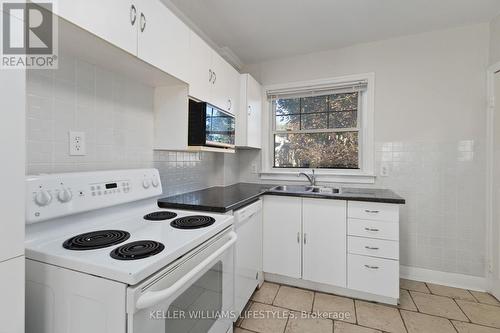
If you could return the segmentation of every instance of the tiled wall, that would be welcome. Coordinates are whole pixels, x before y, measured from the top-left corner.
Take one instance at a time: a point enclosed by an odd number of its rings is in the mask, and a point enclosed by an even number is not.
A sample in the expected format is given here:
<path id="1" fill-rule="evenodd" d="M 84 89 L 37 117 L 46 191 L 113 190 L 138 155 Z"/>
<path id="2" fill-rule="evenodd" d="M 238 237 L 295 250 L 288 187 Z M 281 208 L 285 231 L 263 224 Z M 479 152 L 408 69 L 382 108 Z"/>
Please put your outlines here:
<path id="1" fill-rule="evenodd" d="M 172 194 L 220 184 L 223 180 L 220 171 L 223 167 L 224 160 L 212 153 L 201 153 L 153 152 L 153 92 L 152 88 L 85 62 L 69 54 L 61 53 L 58 70 L 30 70 L 27 79 L 27 174 L 149 167 L 158 167 L 161 173 L 165 193 Z M 87 156 L 69 156 L 68 135 L 69 130 L 84 131 L 86 135 Z"/>
<path id="2" fill-rule="evenodd" d="M 485 257 L 486 245 L 484 241 L 485 229 L 485 212 L 484 208 L 485 196 L 485 156 L 484 143 L 471 140 L 450 142 L 377 142 L 376 155 L 376 167 L 377 173 L 383 163 L 388 167 L 389 177 L 377 177 L 375 186 L 393 189 L 407 200 L 407 204 L 402 206 L 400 222 L 401 263 L 405 265 L 455 273 L 483 276 L 485 269 Z"/>

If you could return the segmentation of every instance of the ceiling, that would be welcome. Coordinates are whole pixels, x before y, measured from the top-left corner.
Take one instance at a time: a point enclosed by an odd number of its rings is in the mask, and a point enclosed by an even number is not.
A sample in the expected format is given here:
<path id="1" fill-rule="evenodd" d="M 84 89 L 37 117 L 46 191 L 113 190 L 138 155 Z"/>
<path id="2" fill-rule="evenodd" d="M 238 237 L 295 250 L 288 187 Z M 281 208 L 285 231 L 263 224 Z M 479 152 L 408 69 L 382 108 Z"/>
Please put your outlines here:
<path id="1" fill-rule="evenodd" d="M 251 64 L 289 56 L 343 47 L 359 43 L 380 40 L 400 36 L 488 21 L 500 12 L 500 0 L 163 0 L 169 6 L 174 5 L 184 18 L 204 33 L 213 42 L 228 53 L 233 53 L 245 64 Z"/>

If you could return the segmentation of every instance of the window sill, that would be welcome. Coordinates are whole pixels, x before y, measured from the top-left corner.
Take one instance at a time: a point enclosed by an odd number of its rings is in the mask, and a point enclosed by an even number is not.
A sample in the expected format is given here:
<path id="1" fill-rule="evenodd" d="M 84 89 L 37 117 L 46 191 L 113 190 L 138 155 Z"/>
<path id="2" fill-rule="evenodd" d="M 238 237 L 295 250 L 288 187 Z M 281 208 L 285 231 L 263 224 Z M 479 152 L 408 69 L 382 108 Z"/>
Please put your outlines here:
<path id="1" fill-rule="evenodd" d="M 361 171 L 331 171 L 317 170 L 315 169 L 316 178 L 317 182 L 338 183 L 346 183 L 369 184 L 374 184 L 376 176 L 371 173 L 365 173 Z M 260 173 L 260 177 L 262 180 L 285 181 L 302 181 L 306 180 L 305 177 L 301 178 L 298 178 L 299 172 L 311 173 L 310 169 L 299 169 L 295 171 L 285 170 L 267 170 Z"/>

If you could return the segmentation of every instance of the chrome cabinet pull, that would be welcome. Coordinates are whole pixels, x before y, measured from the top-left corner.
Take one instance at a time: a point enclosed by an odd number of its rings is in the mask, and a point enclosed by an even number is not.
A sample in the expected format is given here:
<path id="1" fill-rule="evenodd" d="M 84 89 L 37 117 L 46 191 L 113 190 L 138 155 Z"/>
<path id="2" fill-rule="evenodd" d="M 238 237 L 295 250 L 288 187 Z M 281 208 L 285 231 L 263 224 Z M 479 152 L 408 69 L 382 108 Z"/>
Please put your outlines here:
<path id="1" fill-rule="evenodd" d="M 258 275 L 259 275 L 257 271 L 256 276 L 256 280 L 258 280 Z"/>
<path id="2" fill-rule="evenodd" d="M 301 244 L 300 243 L 300 232 L 297 232 L 297 243 Z"/>
<path id="3" fill-rule="evenodd" d="M 379 250 L 379 248 L 377 247 L 365 246 L 365 249 L 374 250 Z"/>
<path id="4" fill-rule="evenodd" d="M 374 266 L 368 265 L 365 264 L 364 266 L 369 269 L 379 269 L 379 267 L 378 266 Z"/>
<path id="5" fill-rule="evenodd" d="M 248 116 L 251 116 L 252 109 L 251 105 L 248 105 L 248 114 L 247 112 Z"/>
<path id="6" fill-rule="evenodd" d="M 304 241 L 303 239 L 305 245 L 306 243 L 307 245 L 307 233 L 304 233 Z"/>
<path id="7" fill-rule="evenodd" d="M 370 213 L 374 214 L 379 213 L 379 210 L 370 210 L 366 209 L 365 211 L 366 213 Z"/>
<path id="8" fill-rule="evenodd" d="M 213 82 L 211 83 L 215 84 L 216 83 L 217 75 L 216 77 L 216 73 L 214 70 L 213 75 Z"/>
<path id="9" fill-rule="evenodd" d="M 378 232 L 379 230 L 380 229 L 372 228 L 365 227 L 364 229 L 367 231 L 369 231 Z"/>
<path id="10" fill-rule="evenodd" d="M 231 99 L 228 99 L 228 110 L 231 110 L 232 106 L 232 102 Z"/>
<path id="11" fill-rule="evenodd" d="M 136 21 L 137 15 L 137 11 L 135 5 L 132 4 L 130 8 L 130 22 L 133 27 Z"/>
<path id="12" fill-rule="evenodd" d="M 209 70 L 209 82 L 211 82 L 213 77 L 213 72 L 210 68 Z"/>
<path id="13" fill-rule="evenodd" d="M 144 31 L 146 27 L 146 18 L 144 14 L 142 13 L 141 12 L 140 19 L 140 28 L 141 32 L 145 32 Z"/>

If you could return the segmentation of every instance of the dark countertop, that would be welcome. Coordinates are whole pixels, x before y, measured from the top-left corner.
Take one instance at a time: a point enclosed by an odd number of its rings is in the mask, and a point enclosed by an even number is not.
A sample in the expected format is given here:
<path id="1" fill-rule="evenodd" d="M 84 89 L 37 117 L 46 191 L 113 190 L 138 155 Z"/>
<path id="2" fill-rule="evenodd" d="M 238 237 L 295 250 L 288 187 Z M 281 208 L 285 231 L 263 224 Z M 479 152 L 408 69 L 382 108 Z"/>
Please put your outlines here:
<path id="1" fill-rule="evenodd" d="M 277 185 L 247 183 L 239 183 L 225 187 L 219 186 L 159 199 L 158 204 L 160 208 L 171 208 L 189 210 L 206 211 L 223 213 L 243 207 L 259 199 L 260 196 L 265 194 L 269 195 L 296 196 L 314 198 L 322 198 L 338 200 L 346 200 L 375 202 L 397 204 L 404 204 L 406 200 L 401 197 L 392 191 L 387 189 L 347 188 L 343 187 L 340 193 L 333 194 L 315 193 L 289 193 L 274 191 L 271 189 Z"/>

